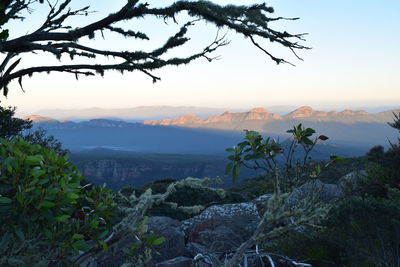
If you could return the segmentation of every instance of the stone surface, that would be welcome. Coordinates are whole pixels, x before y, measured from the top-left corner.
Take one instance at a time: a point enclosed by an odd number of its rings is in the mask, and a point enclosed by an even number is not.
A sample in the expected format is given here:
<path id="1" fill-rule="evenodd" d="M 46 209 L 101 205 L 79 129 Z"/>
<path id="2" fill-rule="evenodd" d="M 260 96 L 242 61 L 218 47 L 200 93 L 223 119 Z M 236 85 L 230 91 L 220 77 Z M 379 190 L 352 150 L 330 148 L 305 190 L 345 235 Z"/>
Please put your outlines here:
<path id="1" fill-rule="evenodd" d="M 211 206 L 207 208 L 199 214 L 186 220 L 180 221 L 168 217 L 158 216 L 150 217 L 148 221 L 149 232 L 166 239 L 162 245 L 158 246 L 148 267 L 188 267 L 195 263 L 198 266 L 206 267 L 211 266 L 207 261 L 212 261 L 219 262 L 220 257 L 226 253 L 233 251 L 251 236 L 261 219 L 261 215 L 265 212 L 268 200 L 271 198 L 272 194 L 266 194 L 257 198 L 250 202 L 246 202 Z M 328 202 L 334 201 L 344 196 L 343 190 L 338 185 L 332 184 L 324 184 L 319 180 L 315 180 L 304 184 L 293 191 L 289 198 L 290 204 L 295 205 L 314 193 L 321 201 Z M 109 252 L 105 258 L 99 258 L 98 266 L 120 266 L 126 257 L 121 250 L 112 255 Z M 131 241 L 128 237 L 120 247 L 127 247 Z M 249 261 L 250 266 L 256 266 L 254 262 Z M 349 175 L 345 179 L 351 180 L 353 176 Z"/>
<path id="2" fill-rule="evenodd" d="M 251 202 L 255 204 L 258 211 L 258 213 L 260 216 L 261 217 L 263 216 L 266 210 L 268 200 L 271 198 L 272 194 L 264 194 L 253 200 L 253 201 Z"/>
<path id="3" fill-rule="evenodd" d="M 156 264 L 155 267 L 190 267 L 193 261 L 193 259 L 185 257 L 178 257 L 165 261 L 161 262 Z"/>
<path id="4" fill-rule="evenodd" d="M 198 233 L 198 242 L 208 248 L 216 252 L 224 252 L 234 250 L 239 247 L 241 243 L 245 241 L 244 239 L 239 236 L 229 228 L 225 226 L 219 226 L 213 230 L 206 230 Z"/>
<path id="5" fill-rule="evenodd" d="M 228 204 L 211 206 L 198 215 L 182 222 L 180 227 L 185 234 L 188 242 L 198 242 L 200 234 L 200 232 L 207 231 L 213 231 L 220 226 L 224 226 L 232 230 L 240 239 L 245 240 L 251 235 L 261 218 L 258 213 L 256 205 L 250 202 L 246 202 L 244 203 Z"/>
<path id="6" fill-rule="evenodd" d="M 345 195 L 338 185 L 334 184 L 328 184 L 322 183 L 319 179 L 311 182 L 306 183 L 295 189 L 290 196 L 289 202 L 293 205 L 296 205 L 300 201 L 307 197 L 311 194 L 317 194 L 318 198 L 323 202 L 328 203 L 341 198 Z"/>
<path id="7" fill-rule="evenodd" d="M 351 172 L 340 178 L 338 184 L 341 189 L 345 192 L 353 192 L 358 190 L 358 183 L 363 177 L 367 176 L 367 172 L 365 170 L 361 170 L 359 171 L 355 171 Z"/>
<path id="8" fill-rule="evenodd" d="M 197 255 L 200 254 L 204 255 L 213 254 L 213 251 L 207 247 L 201 244 L 194 242 L 189 242 L 186 246 L 186 247 L 188 251 L 190 256 L 193 258 Z"/>
<path id="9" fill-rule="evenodd" d="M 183 255 L 187 252 L 185 245 L 184 233 L 179 229 L 180 222 L 167 217 L 156 216 L 149 218 L 148 225 L 149 229 L 156 235 L 160 237 L 164 237 L 166 239 L 164 243 L 157 247 L 157 253 L 154 254 L 152 260 L 154 262 L 159 262 L 178 257 Z"/>

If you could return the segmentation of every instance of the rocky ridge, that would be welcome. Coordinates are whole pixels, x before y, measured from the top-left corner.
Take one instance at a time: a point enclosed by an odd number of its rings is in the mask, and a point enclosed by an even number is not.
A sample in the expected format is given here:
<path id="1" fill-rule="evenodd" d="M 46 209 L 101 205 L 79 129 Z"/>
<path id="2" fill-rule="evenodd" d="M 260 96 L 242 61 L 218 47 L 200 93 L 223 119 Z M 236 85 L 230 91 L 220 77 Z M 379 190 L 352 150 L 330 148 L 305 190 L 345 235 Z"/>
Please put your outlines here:
<path id="1" fill-rule="evenodd" d="M 219 204 L 210 206 L 197 215 L 181 221 L 164 216 L 154 216 L 149 218 L 148 223 L 149 231 L 157 235 L 165 237 L 165 242 L 158 247 L 151 260 L 146 266 L 167 267 L 185 267 L 198 266 L 211 267 L 218 266 L 212 259 L 222 259 L 235 250 L 252 235 L 264 214 L 267 201 L 271 198 L 272 194 L 266 194 L 248 202 L 244 202 L 228 204 Z M 343 197 L 343 191 L 337 184 L 325 184 L 318 180 L 304 184 L 292 193 L 290 197 L 293 201 L 294 205 L 303 197 L 317 192 L 319 200 L 327 203 L 331 203 Z M 96 264 L 96 266 L 120 266 L 123 262 L 127 260 L 125 255 L 121 252 L 104 254 L 99 257 L 93 257 L 92 259 Z M 248 257 L 248 266 L 255 266 L 255 259 Z M 129 244 L 133 240 L 128 238 L 124 243 Z M 293 265 L 281 265 L 284 266 L 295 266 Z"/>
<path id="2" fill-rule="evenodd" d="M 356 122 L 379 123 L 385 123 L 393 120 L 393 113 L 398 113 L 400 110 L 390 110 L 373 114 L 363 110 L 354 110 L 346 109 L 342 111 L 326 111 L 316 110 L 309 106 L 302 106 L 283 116 L 270 112 L 263 108 L 254 108 L 246 112 L 234 112 L 226 111 L 220 115 L 203 118 L 190 114 L 173 118 L 164 118 L 160 120 L 143 120 L 144 125 L 178 126 L 193 127 L 218 127 L 220 123 L 238 124 L 246 122 L 257 121 L 261 123 L 296 120 L 306 121 L 325 122 L 356 123 Z M 70 121 L 61 121 L 48 117 L 37 115 L 32 115 L 22 118 L 25 120 L 30 120 L 34 123 L 51 123 L 56 124 L 60 127 L 73 125 L 76 127 L 81 127 L 85 125 L 103 127 L 122 127 L 132 125 L 137 125 L 137 123 L 134 124 L 118 120 L 102 119 L 93 119 L 79 123 L 75 123 Z"/>
<path id="3" fill-rule="evenodd" d="M 34 123 L 52 122 L 57 122 L 59 121 L 52 118 L 38 115 L 30 115 L 22 118 L 23 120 L 32 121 Z"/>
<path id="4" fill-rule="evenodd" d="M 247 112 L 225 112 L 218 116 L 213 116 L 205 119 L 192 115 L 187 115 L 171 119 L 153 120 L 144 120 L 143 124 L 149 125 L 180 126 L 204 126 L 211 125 L 214 123 L 238 123 L 246 121 L 267 121 L 290 120 L 306 120 L 315 121 L 338 122 L 346 123 L 363 122 L 386 122 L 392 120 L 392 114 L 396 110 L 383 112 L 375 114 L 369 113 L 363 110 L 351 110 L 347 109 L 339 112 L 337 111 L 331 111 L 327 112 L 325 111 L 315 110 L 308 106 L 303 106 L 283 116 L 269 112 L 263 108 L 255 108 Z"/>
<path id="5" fill-rule="evenodd" d="M 280 115 L 268 112 L 263 108 L 255 108 L 247 112 L 229 112 L 227 111 L 220 115 L 216 116 L 212 116 L 206 119 L 201 118 L 193 115 L 187 115 L 172 119 L 163 119 L 159 121 L 155 120 L 144 120 L 142 124 L 151 125 L 164 125 L 166 126 L 173 125 L 208 124 L 220 122 L 245 121 L 248 120 L 279 120 L 283 118 Z"/>

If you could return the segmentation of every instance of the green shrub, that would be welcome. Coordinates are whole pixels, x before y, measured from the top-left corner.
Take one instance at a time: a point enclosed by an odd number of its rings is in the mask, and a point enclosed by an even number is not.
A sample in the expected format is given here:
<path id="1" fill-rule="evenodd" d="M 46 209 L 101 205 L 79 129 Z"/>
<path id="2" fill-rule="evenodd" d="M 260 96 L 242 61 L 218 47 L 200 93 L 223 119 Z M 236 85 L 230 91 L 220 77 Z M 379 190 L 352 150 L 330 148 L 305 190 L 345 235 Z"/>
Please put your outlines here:
<path id="1" fill-rule="evenodd" d="M 330 161 L 323 166 L 317 163 L 311 161 L 310 153 L 316 145 L 330 138 L 324 135 L 313 136 L 316 132 L 311 128 L 305 128 L 301 123 L 286 132 L 291 134 L 289 145 L 285 146 L 276 139 L 269 137 L 263 137 L 259 132 L 246 130 L 244 140 L 232 148 L 225 149 L 232 154 L 228 155 L 229 163 L 226 168 L 226 174 L 232 173 L 232 178 L 233 182 L 237 181 L 240 170 L 243 167 L 255 170 L 263 170 L 266 179 L 272 179 L 274 191 L 279 187 L 285 191 L 290 191 L 303 183 L 307 182 L 311 179 L 315 179 L 319 178 L 322 170 L 334 163 L 342 162 L 344 159 L 335 155 L 331 155 Z M 297 154 L 297 149 L 302 149 L 301 153 Z"/>
<path id="2" fill-rule="evenodd" d="M 171 207 L 170 203 L 175 203 L 177 207 L 192 207 L 200 205 L 204 207 L 207 207 L 212 205 L 241 202 L 246 201 L 240 194 L 233 192 L 224 192 L 223 196 L 217 192 L 214 188 L 206 186 L 198 188 L 188 185 L 177 187 L 174 192 L 169 195 L 163 203 L 158 203 L 148 210 L 147 215 L 150 216 L 167 216 L 175 219 L 182 220 L 192 217 L 194 214 L 178 208 Z M 138 192 L 139 194 L 150 188 L 154 194 L 162 194 L 166 192 L 168 187 L 177 180 L 171 179 L 161 179 L 145 185 Z"/>
<path id="3" fill-rule="evenodd" d="M 387 197 L 388 189 L 391 188 L 395 188 L 400 189 L 400 144 L 391 144 L 391 147 L 387 151 L 383 151 L 380 147 L 373 147 L 367 154 L 368 159 L 370 160 L 370 164 L 367 177 L 361 181 L 359 185 L 362 193 L 378 197 Z"/>
<path id="4" fill-rule="evenodd" d="M 396 197 L 382 198 L 378 199 L 371 196 L 366 197 L 354 196 L 341 201 L 338 205 L 333 208 L 330 215 L 323 225 L 324 229 L 321 231 L 310 231 L 300 232 L 283 239 L 275 245 L 274 250 L 279 253 L 287 255 L 293 258 L 306 259 L 315 266 L 397 266 L 400 255 L 400 204 L 399 191 L 397 190 L 397 194 L 392 194 Z"/>
<path id="5" fill-rule="evenodd" d="M 9 139 L 14 138 L 20 134 L 24 131 L 29 129 L 32 128 L 32 122 L 17 118 L 14 117 L 16 109 L 16 107 L 4 107 L 0 106 L 0 138 L 2 138 Z"/>
<path id="6" fill-rule="evenodd" d="M 0 265 L 18 265 L 22 262 L 48 262 L 56 258 L 60 261 L 67 260 L 71 253 L 89 249 L 95 240 L 99 245 L 107 246 L 100 239 L 107 237 L 114 207 L 113 197 L 108 190 L 103 187 L 94 187 L 90 185 L 82 185 L 83 178 L 75 167 L 68 161 L 67 156 L 59 156 L 55 151 L 31 144 L 21 138 L 8 141 L 0 138 Z"/>

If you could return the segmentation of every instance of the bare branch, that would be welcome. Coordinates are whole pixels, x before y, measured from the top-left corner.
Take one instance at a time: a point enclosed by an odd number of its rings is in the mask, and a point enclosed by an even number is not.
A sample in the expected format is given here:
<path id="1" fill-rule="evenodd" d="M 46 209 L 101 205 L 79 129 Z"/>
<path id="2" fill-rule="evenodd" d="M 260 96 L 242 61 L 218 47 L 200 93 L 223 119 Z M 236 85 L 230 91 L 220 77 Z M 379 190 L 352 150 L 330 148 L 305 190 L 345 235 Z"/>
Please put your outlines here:
<path id="1" fill-rule="evenodd" d="M 196 59 L 202 57 L 209 61 L 217 60 L 219 57 L 211 54 L 218 48 L 229 44 L 224 35 L 220 37 L 216 35 L 214 41 L 200 52 L 185 57 L 165 59 L 161 58 L 169 51 L 186 44 L 191 40 L 187 37 L 188 29 L 198 20 L 202 20 L 212 23 L 218 28 L 225 27 L 249 38 L 254 46 L 263 51 L 271 59 L 277 63 L 290 63 L 284 59 L 275 56 L 255 41 L 256 36 L 279 44 L 289 49 L 297 58 L 301 60 L 296 51 L 308 48 L 298 43 L 303 40 L 304 34 L 291 34 L 274 30 L 270 27 L 269 23 L 282 20 L 295 20 L 299 18 L 272 17 L 268 16 L 275 11 L 264 4 L 259 4 L 248 6 L 238 6 L 232 5 L 222 6 L 206 1 L 179 1 L 169 6 L 162 8 L 150 8 L 148 4 L 139 4 L 139 0 L 130 0 L 116 12 L 108 15 L 99 20 L 84 26 L 72 29 L 68 25 L 64 25 L 66 19 L 78 15 L 86 15 L 90 13 L 88 6 L 75 10 L 70 10 L 69 5 L 73 0 L 63 0 L 59 3 L 48 0 L 49 11 L 43 24 L 34 32 L 13 39 L 0 41 L 0 53 L 7 54 L 0 67 L 2 74 L 0 78 L 0 88 L 6 96 L 8 92 L 7 85 L 14 79 L 19 79 L 24 76 L 40 72 L 65 72 L 80 75 L 102 74 L 107 70 L 129 71 L 138 70 L 149 76 L 154 82 L 161 79 L 150 72 L 168 65 L 176 65 L 187 64 Z M 138 38 L 144 40 L 150 40 L 149 36 L 139 30 L 125 29 L 113 25 L 117 22 L 151 16 L 165 20 L 171 19 L 177 24 L 175 17 L 181 12 L 185 12 L 194 19 L 182 25 L 177 33 L 169 37 L 165 43 L 152 51 L 115 51 L 98 49 L 94 47 L 79 44 L 78 41 L 83 37 L 93 38 L 96 31 L 100 31 L 104 39 L 103 31 L 108 30 L 128 38 Z M 38 51 L 56 56 L 60 61 L 63 54 L 69 55 L 72 61 L 76 56 L 89 58 L 94 62 L 89 64 L 63 64 L 51 66 L 33 66 L 28 68 L 16 70 L 7 68 L 11 58 L 20 54 Z M 14 0 L 7 7 L 7 19 L 15 19 L 22 10 L 28 10 L 30 5 L 37 0 Z M 108 64 L 99 64 L 95 61 L 97 56 L 112 57 L 119 61 Z M 11 71 L 3 73 L 6 68 Z"/>

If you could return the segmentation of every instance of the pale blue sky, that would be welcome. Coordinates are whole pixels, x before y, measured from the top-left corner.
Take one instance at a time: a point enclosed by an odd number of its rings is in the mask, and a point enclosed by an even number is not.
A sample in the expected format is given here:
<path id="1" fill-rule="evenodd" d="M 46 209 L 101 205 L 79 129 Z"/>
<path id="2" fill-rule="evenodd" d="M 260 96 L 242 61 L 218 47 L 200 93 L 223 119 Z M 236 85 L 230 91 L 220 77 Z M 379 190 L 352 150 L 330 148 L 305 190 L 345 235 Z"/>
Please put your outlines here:
<path id="1" fill-rule="evenodd" d="M 1 98 L 2 104 L 15 105 L 23 112 L 31 112 L 44 108 L 71 108 L 98 107 L 113 108 L 146 105 L 174 105 L 243 108 L 276 105 L 310 105 L 317 108 L 336 108 L 391 105 L 400 105 L 400 15 L 400 0 L 371 1 L 367 0 L 339 0 L 335 1 L 321 0 L 274 0 L 266 3 L 274 7 L 277 16 L 300 17 L 300 21 L 280 23 L 277 27 L 295 33 L 308 32 L 306 44 L 314 49 L 300 52 L 305 62 L 298 61 L 286 51 L 264 42 L 266 47 L 296 64 L 296 67 L 275 64 L 249 42 L 232 32 L 227 33 L 231 44 L 221 49 L 215 53 L 221 56 L 221 60 L 210 63 L 205 60 L 199 60 L 187 66 L 166 68 L 155 72 L 163 79 L 155 84 L 146 76 L 138 72 L 121 75 L 117 73 L 106 73 L 105 77 L 83 78 L 78 81 L 70 74 L 40 74 L 24 80 L 24 87 L 27 93 L 22 93 L 17 82 L 11 83 L 8 100 Z M 106 42 L 97 37 L 95 46 L 122 49 L 143 47 L 147 49 L 154 47 L 168 37 L 167 33 L 173 33 L 178 27 L 171 22 L 168 26 L 162 21 L 146 20 L 127 24 L 149 33 L 154 42 L 146 43 L 138 43 L 109 34 Z M 186 47 L 175 52 L 177 54 L 186 54 L 197 51 L 212 41 L 217 30 L 210 25 L 198 23 L 191 33 L 192 40 Z M 87 1 L 75 1 L 75 6 L 83 6 L 88 3 L 98 12 L 89 17 L 78 17 L 73 25 L 78 25 L 114 11 L 126 2 L 121 0 L 115 1 L 95 0 Z M 10 28 L 14 36 L 33 30 L 46 10 L 43 6 L 39 6 L 32 15 L 32 19 L 21 23 L 12 24 Z M 55 61 L 51 56 L 48 58 L 38 55 L 22 58 L 25 66 L 39 63 L 50 64 Z M 147 0 L 152 5 L 173 2 L 164 0 Z M 215 2 L 226 4 L 236 1 L 221 0 Z M 244 4 L 256 2 L 246 0 L 237 3 Z M 182 16 L 177 19 L 184 24 L 186 18 Z"/>

